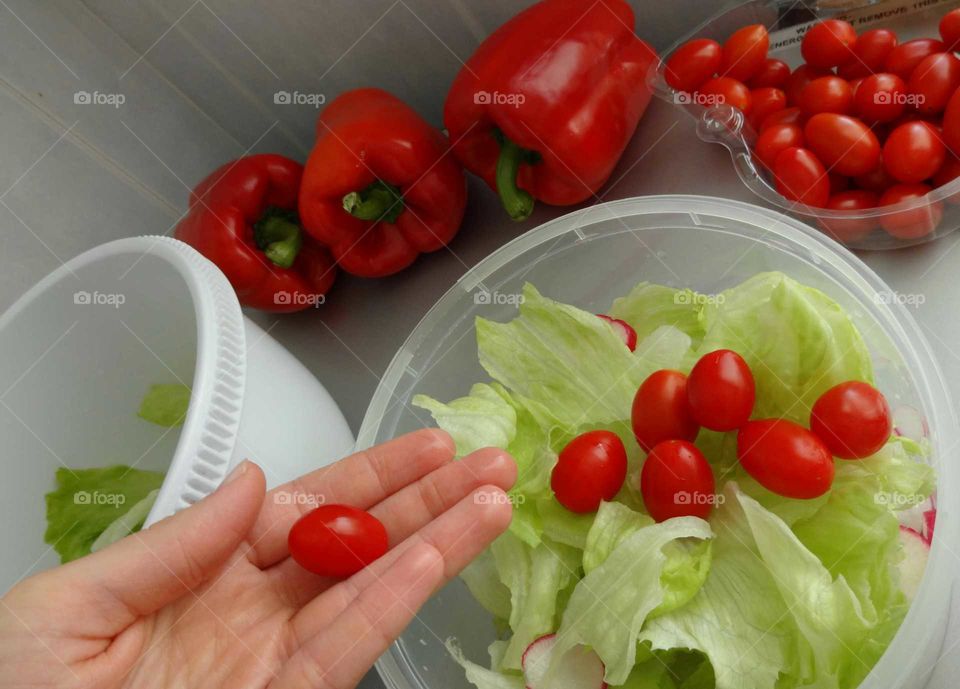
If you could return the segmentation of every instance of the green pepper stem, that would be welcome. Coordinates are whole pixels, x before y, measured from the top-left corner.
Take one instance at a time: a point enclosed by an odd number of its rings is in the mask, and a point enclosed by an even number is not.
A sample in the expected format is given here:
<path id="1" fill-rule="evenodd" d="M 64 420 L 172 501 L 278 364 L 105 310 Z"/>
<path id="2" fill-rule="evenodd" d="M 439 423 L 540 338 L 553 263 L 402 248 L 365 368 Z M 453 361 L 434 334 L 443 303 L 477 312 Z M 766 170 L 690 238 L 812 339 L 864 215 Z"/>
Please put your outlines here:
<path id="1" fill-rule="evenodd" d="M 529 152 L 521 148 L 505 136 L 499 136 L 501 146 L 496 168 L 495 177 L 497 190 L 503 206 L 513 220 L 522 221 L 529 217 L 534 207 L 534 199 L 530 194 L 517 186 L 516 180 L 520 163 L 529 161 Z"/>
<path id="2" fill-rule="evenodd" d="M 350 192 L 343 197 L 343 209 L 358 219 L 376 221 L 383 220 L 389 223 L 394 223 L 405 208 L 400 188 L 377 179 L 361 191 Z"/>
<path id="3" fill-rule="evenodd" d="M 293 213 L 276 209 L 269 209 L 261 220 L 256 223 L 254 228 L 255 242 L 271 262 L 282 268 L 291 268 L 303 243 L 302 231 Z"/>

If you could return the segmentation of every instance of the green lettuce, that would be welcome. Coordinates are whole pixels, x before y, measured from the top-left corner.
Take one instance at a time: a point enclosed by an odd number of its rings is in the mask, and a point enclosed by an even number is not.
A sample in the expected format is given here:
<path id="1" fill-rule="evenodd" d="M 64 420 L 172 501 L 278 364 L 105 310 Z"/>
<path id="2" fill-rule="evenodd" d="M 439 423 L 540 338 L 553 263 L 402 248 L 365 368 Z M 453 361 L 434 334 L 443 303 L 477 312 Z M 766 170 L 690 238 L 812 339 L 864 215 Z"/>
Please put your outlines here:
<path id="1" fill-rule="evenodd" d="M 153 384 L 142 400 L 138 413 L 139 417 L 147 421 L 161 426 L 170 427 L 182 425 L 188 409 L 191 393 L 190 387 L 179 384 Z"/>

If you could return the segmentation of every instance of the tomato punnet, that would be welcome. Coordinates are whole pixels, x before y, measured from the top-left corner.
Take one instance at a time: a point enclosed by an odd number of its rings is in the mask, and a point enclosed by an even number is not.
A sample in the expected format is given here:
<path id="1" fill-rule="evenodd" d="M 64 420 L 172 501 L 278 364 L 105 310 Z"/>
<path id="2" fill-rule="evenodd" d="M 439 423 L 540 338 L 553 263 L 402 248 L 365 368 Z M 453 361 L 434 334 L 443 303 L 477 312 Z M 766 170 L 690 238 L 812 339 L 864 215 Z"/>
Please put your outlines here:
<path id="1" fill-rule="evenodd" d="M 925 203 L 921 205 L 880 217 L 880 225 L 891 235 L 903 240 L 917 239 L 931 234 L 940 223 L 943 213 L 943 206 L 941 202 Z M 893 205 L 907 200 L 920 199 L 932 190 L 930 186 L 920 183 L 915 184 L 899 184 L 889 187 L 880 197 L 878 206 Z"/>
<path id="2" fill-rule="evenodd" d="M 808 30 L 801 43 L 801 53 L 806 63 L 818 68 L 831 68 L 846 63 L 854 58 L 853 48 L 857 39 L 856 31 L 851 24 L 845 21 L 834 19 L 827 19 L 814 25 Z"/>
<path id="3" fill-rule="evenodd" d="M 751 102 L 749 120 L 756 131 L 760 125 L 769 115 L 782 110 L 786 107 L 786 97 L 783 91 L 774 87 L 763 87 L 754 89 L 750 92 Z"/>
<path id="4" fill-rule="evenodd" d="M 827 447 L 834 456 L 846 459 L 860 459 L 872 455 L 882 448 L 889 438 L 892 430 L 890 409 L 884 396 L 873 386 L 861 381 L 848 381 L 837 385 L 824 392 L 815 403 L 810 414 L 810 429 Z"/>
<path id="5" fill-rule="evenodd" d="M 825 205 L 830 195 L 830 184 L 828 175 L 824 167 L 815 154 L 806 148 L 793 147 L 781 151 L 774 163 L 774 178 L 777 191 L 786 198 L 813 207 L 821 207 Z"/>
<path id="6" fill-rule="evenodd" d="M 777 124 L 762 129 L 754 144 L 754 153 L 763 165 L 772 170 L 775 164 L 776 159 L 780 152 L 792 147 L 800 147 L 804 146 L 803 131 L 799 126 L 790 124 Z"/>
<path id="7" fill-rule="evenodd" d="M 675 439 L 693 441 L 699 431 L 699 426 L 691 417 L 687 403 L 687 376 L 679 371 L 664 369 L 653 373 L 640 385 L 632 403 L 631 418 L 632 428 L 639 445 L 645 452 L 649 452 L 655 445 L 665 440 Z"/>
<path id="8" fill-rule="evenodd" d="M 866 76 L 883 70 L 885 61 L 889 53 L 896 47 L 898 40 L 895 33 L 891 30 L 879 28 L 866 31 L 858 36 L 852 49 L 854 58 L 840 65 L 837 70 L 838 75 L 847 79 L 853 79 Z"/>
<path id="9" fill-rule="evenodd" d="M 640 488 L 644 503 L 651 517 L 660 522 L 676 517 L 691 516 L 707 519 L 715 502 L 715 481 L 711 467 L 700 450 L 690 442 L 682 440 L 667 440 L 656 445 L 650 452 L 644 462 L 640 476 Z"/>
<path id="10" fill-rule="evenodd" d="M 836 76 L 825 76 L 813 80 L 804 87 L 799 96 L 799 105 L 803 114 L 809 117 L 815 114 L 824 112 L 844 114 L 850 111 L 853 99 L 853 94 L 849 84 L 846 80 Z"/>
<path id="11" fill-rule="evenodd" d="M 873 122 L 890 122 L 901 116 L 906 108 L 907 100 L 907 85 L 901 77 L 891 73 L 879 73 L 864 78 L 854 96 L 854 112 L 866 121 Z"/>
<path id="12" fill-rule="evenodd" d="M 876 219 L 870 218 L 827 218 L 818 219 L 825 232 L 842 243 L 848 243 L 858 241 L 868 235 L 878 224 Z M 826 209 L 840 211 L 861 211 L 876 208 L 879 198 L 877 192 L 861 189 L 853 189 L 836 193 L 831 196 L 825 207 Z"/>
<path id="13" fill-rule="evenodd" d="M 882 153 L 883 161 L 887 171 L 897 181 L 909 184 L 918 183 L 933 176 L 945 160 L 946 150 L 940 134 L 933 125 L 924 121 L 910 121 L 897 126 L 889 135 L 884 143 Z"/>
<path id="14" fill-rule="evenodd" d="M 949 100 L 943 116 L 943 136 L 945 144 L 956 154 L 960 155 L 960 89 L 958 89 Z"/>
<path id="15" fill-rule="evenodd" d="M 740 464 L 753 478 L 770 491 L 789 498 L 806 499 L 818 497 L 828 491 L 834 478 L 834 462 L 829 450 L 819 438 L 804 427 L 785 419 L 766 419 L 747 422 L 737 433 L 737 454 Z"/>
<path id="16" fill-rule="evenodd" d="M 714 77 L 721 67 L 722 49 L 718 42 L 708 39 L 694 39 L 680 46 L 667 60 L 664 75 L 667 84 L 674 89 L 691 93 L 695 92 L 703 82 Z"/>
<path id="17" fill-rule="evenodd" d="M 836 173 L 853 176 L 867 173 L 876 168 L 880 161 L 880 144 L 875 134 L 861 121 L 853 117 L 831 113 L 819 113 L 809 119 L 804 128 L 804 138 L 807 147 L 815 153 L 825 167 Z"/>
<path id="18" fill-rule="evenodd" d="M 596 314 L 599 318 L 609 323 L 620 337 L 631 352 L 635 351 L 637 344 L 637 334 L 634 328 L 626 322 L 604 314 Z"/>
<path id="19" fill-rule="evenodd" d="M 703 427 L 716 431 L 728 431 L 736 429 L 746 422 L 753 410 L 755 399 L 755 382 L 748 364 L 740 355 L 731 350 L 721 349 L 706 354 L 699 359 L 689 374 L 687 384 L 687 400 L 692 418 Z"/>
<path id="20" fill-rule="evenodd" d="M 883 71 L 896 74 L 905 80 L 909 78 L 915 67 L 925 58 L 932 54 L 945 52 L 945 46 L 941 41 L 933 39 L 915 39 L 901 44 L 897 46 L 889 52 L 885 61 Z"/>
<path id="21" fill-rule="evenodd" d="M 774 58 L 767 58 L 759 71 L 749 80 L 748 85 L 751 89 L 770 87 L 783 89 L 790 75 L 790 67 L 784 62 Z"/>
<path id="22" fill-rule="evenodd" d="M 761 122 L 759 131 L 761 132 L 770 127 L 783 124 L 787 124 L 796 125 L 802 127 L 803 121 L 803 115 L 798 107 L 788 107 L 782 110 L 777 111 L 769 115 Z"/>
<path id="23" fill-rule="evenodd" d="M 351 576 L 386 553 L 388 549 L 388 539 L 386 529 L 380 521 L 365 511 L 351 506 L 337 504 L 321 505 L 299 518 L 290 529 L 288 536 L 288 546 L 291 557 L 304 569 L 322 576 L 344 578 Z"/>
<path id="24" fill-rule="evenodd" d="M 935 53 L 925 58 L 914 68 L 908 81 L 908 90 L 914 101 L 916 110 L 923 114 L 935 114 L 943 111 L 952 95 L 960 84 L 960 60 L 951 53 Z"/>
<path id="25" fill-rule="evenodd" d="M 960 8 L 958 8 L 946 13 L 941 19 L 939 25 L 939 32 L 947 49 L 951 50 L 955 50 L 960 42 Z"/>
<path id="26" fill-rule="evenodd" d="M 561 451 L 551 476 L 551 487 L 559 503 L 572 512 L 581 513 L 596 512 L 602 500 L 611 501 L 623 485 L 627 470 L 627 459 L 624 444 L 615 433 L 603 430 L 585 432 L 571 440 Z"/>
<path id="27" fill-rule="evenodd" d="M 701 98 L 710 97 L 717 103 L 724 103 L 740 109 L 746 115 L 750 114 L 751 107 L 751 96 L 750 91 L 744 83 L 733 78 L 722 76 L 708 80 L 697 90 Z"/>
<path id="28" fill-rule="evenodd" d="M 943 164 L 932 179 L 934 188 L 942 186 L 952 181 L 960 176 L 960 159 L 949 152 Z"/>
<path id="29" fill-rule="evenodd" d="M 877 192 L 882 192 L 889 187 L 896 184 L 896 180 L 890 176 L 882 162 L 882 152 L 881 155 L 881 161 L 875 170 L 863 175 L 856 176 L 853 181 L 858 188 Z"/>
<path id="30" fill-rule="evenodd" d="M 722 52 L 722 64 L 719 74 L 744 82 L 756 75 L 764 66 L 769 46 L 769 38 L 766 28 L 759 24 L 744 26 L 732 34 L 723 45 Z"/>
<path id="31" fill-rule="evenodd" d="M 800 95 L 807 84 L 816 79 L 831 75 L 829 70 L 815 68 L 809 65 L 802 64 L 793 71 L 790 76 L 784 87 L 785 92 L 787 96 L 788 105 L 799 105 Z"/>

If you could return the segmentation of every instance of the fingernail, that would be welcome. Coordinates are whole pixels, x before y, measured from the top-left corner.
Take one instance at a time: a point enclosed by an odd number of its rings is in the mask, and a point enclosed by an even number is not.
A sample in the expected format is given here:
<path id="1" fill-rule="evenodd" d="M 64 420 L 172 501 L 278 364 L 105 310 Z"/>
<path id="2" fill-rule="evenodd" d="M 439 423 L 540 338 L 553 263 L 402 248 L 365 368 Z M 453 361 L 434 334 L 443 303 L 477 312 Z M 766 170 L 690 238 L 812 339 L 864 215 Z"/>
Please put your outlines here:
<path id="1" fill-rule="evenodd" d="M 249 466 L 249 460 L 243 460 L 240 464 L 235 467 L 227 476 L 220 486 L 224 486 L 242 476 L 247 470 Z"/>

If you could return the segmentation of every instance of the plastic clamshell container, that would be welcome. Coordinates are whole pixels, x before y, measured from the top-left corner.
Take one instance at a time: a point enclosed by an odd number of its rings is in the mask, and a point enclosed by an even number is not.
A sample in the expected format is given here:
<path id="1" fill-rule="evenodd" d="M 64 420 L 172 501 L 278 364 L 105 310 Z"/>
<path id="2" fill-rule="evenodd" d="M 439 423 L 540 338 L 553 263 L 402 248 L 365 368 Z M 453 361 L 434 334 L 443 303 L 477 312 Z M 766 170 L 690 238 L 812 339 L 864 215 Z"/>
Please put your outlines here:
<path id="1" fill-rule="evenodd" d="M 960 6 L 960 0 L 928 0 L 921 2 L 906 0 L 883 0 L 869 4 L 839 1 L 815 4 L 797 3 L 784 0 L 751 0 L 713 17 L 665 51 L 651 72 L 651 85 L 656 96 L 681 108 L 696 120 L 698 137 L 704 141 L 723 145 L 729 150 L 737 175 L 747 187 L 770 206 L 784 210 L 823 230 L 851 249 L 892 249 L 929 242 L 960 228 L 960 178 L 934 189 L 922 197 L 863 211 L 838 211 L 808 206 L 786 199 L 776 191 L 769 171 L 753 158 L 752 149 L 757 134 L 738 109 L 726 104 L 701 104 L 698 99 L 673 90 L 665 82 L 663 73 L 666 61 L 677 48 L 693 38 L 709 38 L 722 43 L 736 30 L 750 24 L 764 24 L 771 38 L 768 56 L 784 61 L 793 69 L 803 63 L 799 45 L 805 32 L 819 20 L 830 18 L 844 19 L 852 23 L 858 33 L 875 28 L 887 28 L 895 31 L 901 43 L 916 38 L 939 38 L 938 23 L 943 14 Z M 884 223 L 898 225 L 897 237 L 881 228 Z"/>
<path id="2" fill-rule="evenodd" d="M 897 636 L 861 687 L 872 689 L 918 688 L 924 685 L 942 644 L 956 572 L 957 516 L 960 483 L 956 464 L 946 456 L 960 439 L 960 432 L 948 390 L 921 331 L 903 304 L 890 297 L 890 289 L 854 255 L 788 216 L 746 204 L 699 196 L 655 196 L 601 204 L 563 216 L 515 239 L 470 270 L 429 311 L 392 360 L 372 400 L 358 436 L 358 447 L 367 447 L 432 423 L 428 413 L 409 404 L 414 394 L 424 393 L 445 401 L 468 393 L 471 383 L 490 379 L 478 363 L 474 323 L 477 316 L 504 322 L 517 316 L 517 297 L 526 281 L 534 284 L 544 295 L 601 314 L 638 282 L 645 281 L 713 293 L 735 285 L 761 271 L 778 270 L 827 294 L 851 316 L 866 340 L 875 364 L 877 384 L 889 399 L 897 425 L 914 429 L 916 439 L 930 443 L 930 460 L 938 472 L 938 516 L 936 534 L 920 590 Z M 443 646 L 446 638 L 456 637 L 468 657 L 485 665 L 488 644 L 496 638 L 492 619 L 457 578 L 430 600 L 409 628 L 376 665 L 389 689 L 466 689 L 471 686 Z"/>
<path id="3" fill-rule="evenodd" d="M 44 543 L 45 515 L 44 494 L 54 488 L 54 473 L 59 467 L 90 468 L 121 464 L 167 473 L 146 525 L 150 524 L 198 501 L 215 489 L 231 468 L 247 457 L 261 466 L 271 487 L 331 462 L 352 450 L 354 439 L 337 405 L 313 375 L 275 340 L 243 315 L 235 294 L 220 269 L 189 246 L 171 238 L 150 236 L 117 240 L 95 248 L 65 263 L 24 294 L 0 319 L 0 425 L 8 457 L 0 490 L 0 517 L 14 528 L 0 567 L 0 592 L 27 574 L 60 562 L 55 552 Z M 140 403 L 151 384 L 182 383 L 191 387 L 191 402 L 182 427 L 163 428 L 136 417 Z M 101 499 L 92 495 L 82 497 L 91 505 Z"/>

